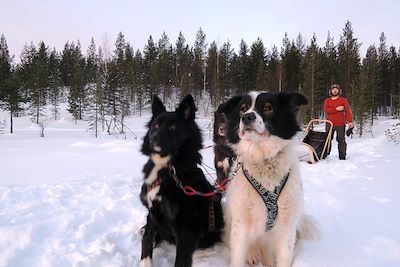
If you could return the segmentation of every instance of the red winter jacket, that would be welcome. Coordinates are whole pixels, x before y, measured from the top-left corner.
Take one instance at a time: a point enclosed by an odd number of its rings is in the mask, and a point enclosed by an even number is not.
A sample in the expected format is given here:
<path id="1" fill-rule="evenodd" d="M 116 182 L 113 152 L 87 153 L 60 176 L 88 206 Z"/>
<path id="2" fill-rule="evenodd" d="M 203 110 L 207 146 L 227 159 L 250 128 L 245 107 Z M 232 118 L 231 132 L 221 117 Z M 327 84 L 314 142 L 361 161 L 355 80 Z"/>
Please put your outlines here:
<path id="1" fill-rule="evenodd" d="M 333 98 L 326 98 L 324 102 L 324 111 L 327 115 L 327 119 L 333 122 L 333 126 L 345 126 L 346 121 L 348 123 L 352 122 L 352 114 L 350 109 L 348 103 L 347 99 L 341 96 L 340 95 L 337 99 L 333 100 L 331 99 Z M 339 106 L 344 106 L 345 109 L 342 111 L 337 111 L 335 108 Z"/>

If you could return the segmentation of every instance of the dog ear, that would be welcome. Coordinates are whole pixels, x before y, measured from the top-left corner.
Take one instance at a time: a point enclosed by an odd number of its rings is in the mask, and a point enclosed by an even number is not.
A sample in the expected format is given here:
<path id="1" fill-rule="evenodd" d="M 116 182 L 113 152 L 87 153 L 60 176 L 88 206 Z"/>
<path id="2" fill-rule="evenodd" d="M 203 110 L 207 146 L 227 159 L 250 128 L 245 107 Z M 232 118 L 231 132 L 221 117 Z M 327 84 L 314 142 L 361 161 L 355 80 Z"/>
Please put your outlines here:
<path id="1" fill-rule="evenodd" d="M 195 105 L 194 100 L 191 94 L 188 94 L 181 102 L 178 107 L 176 111 L 179 116 L 185 120 L 194 120 L 195 118 L 195 114 L 196 110 L 197 110 Z"/>
<path id="2" fill-rule="evenodd" d="M 223 113 L 216 111 L 214 114 L 214 135 L 221 136 L 223 137 L 226 136 L 227 126 L 228 121 L 227 116 Z"/>
<path id="3" fill-rule="evenodd" d="M 300 106 L 302 105 L 306 105 L 308 102 L 307 98 L 303 95 L 299 93 L 295 92 L 291 92 L 293 93 L 279 93 L 280 99 L 283 99 L 283 101 L 281 101 L 290 105 L 293 111 L 297 112 L 298 111 Z"/>
<path id="4" fill-rule="evenodd" d="M 222 113 L 226 115 L 227 115 L 234 110 L 237 105 L 238 105 L 242 98 L 242 96 L 232 96 L 228 101 L 221 104 L 219 106 L 217 110 L 217 112 Z"/>
<path id="5" fill-rule="evenodd" d="M 152 99 L 152 113 L 154 118 L 160 114 L 166 111 L 166 109 L 162 102 L 158 97 L 159 96 L 154 95 Z"/>

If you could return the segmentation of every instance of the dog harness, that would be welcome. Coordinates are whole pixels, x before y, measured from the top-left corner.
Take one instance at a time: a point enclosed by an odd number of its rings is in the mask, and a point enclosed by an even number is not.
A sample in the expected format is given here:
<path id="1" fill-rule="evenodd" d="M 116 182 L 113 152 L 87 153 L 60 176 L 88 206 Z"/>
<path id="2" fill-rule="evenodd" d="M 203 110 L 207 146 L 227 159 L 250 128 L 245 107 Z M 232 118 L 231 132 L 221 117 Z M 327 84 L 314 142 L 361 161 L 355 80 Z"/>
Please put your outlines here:
<path id="1" fill-rule="evenodd" d="M 279 196 L 287 181 L 289 176 L 290 172 L 287 173 L 284 178 L 280 181 L 279 185 L 275 187 L 273 191 L 269 191 L 247 171 L 242 164 L 242 169 L 243 173 L 246 178 L 258 193 L 261 197 L 265 205 L 267 210 L 267 214 L 266 231 L 268 231 L 272 229 L 274 225 L 278 215 L 278 207 L 277 203 Z"/>
<path id="2" fill-rule="evenodd" d="M 190 196 L 194 195 L 206 197 L 210 197 L 209 199 L 208 214 L 208 230 L 209 232 L 214 231 L 216 230 L 215 217 L 214 199 L 217 195 L 217 192 L 213 192 L 206 194 L 205 194 L 195 191 L 197 193 L 193 194 L 192 194 L 186 190 L 182 183 L 179 179 L 177 175 L 175 167 L 171 164 L 169 166 L 169 173 L 172 177 L 176 183 L 176 184 L 186 195 Z M 162 180 L 159 176 L 157 179 L 153 181 L 153 183 L 149 185 L 147 185 L 147 192 L 148 192 L 155 188 L 159 186 L 161 186 Z M 211 198 L 212 195 L 213 198 Z"/>

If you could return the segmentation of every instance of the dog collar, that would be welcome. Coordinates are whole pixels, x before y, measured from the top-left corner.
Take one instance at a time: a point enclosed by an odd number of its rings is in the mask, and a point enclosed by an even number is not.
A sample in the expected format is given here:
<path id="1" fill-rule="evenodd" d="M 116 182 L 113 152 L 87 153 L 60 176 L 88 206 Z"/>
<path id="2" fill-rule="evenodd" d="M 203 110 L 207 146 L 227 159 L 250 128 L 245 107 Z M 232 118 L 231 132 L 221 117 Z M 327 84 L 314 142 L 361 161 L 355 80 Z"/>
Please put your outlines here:
<path id="1" fill-rule="evenodd" d="M 272 229 L 274 225 L 278 215 L 278 207 L 277 203 L 279 196 L 287 181 L 290 173 L 290 171 L 282 178 L 279 184 L 272 190 L 274 191 L 269 191 L 246 170 L 242 164 L 242 169 L 243 173 L 246 178 L 254 188 L 261 197 L 264 202 L 267 210 L 267 214 L 266 231 L 268 231 Z"/>

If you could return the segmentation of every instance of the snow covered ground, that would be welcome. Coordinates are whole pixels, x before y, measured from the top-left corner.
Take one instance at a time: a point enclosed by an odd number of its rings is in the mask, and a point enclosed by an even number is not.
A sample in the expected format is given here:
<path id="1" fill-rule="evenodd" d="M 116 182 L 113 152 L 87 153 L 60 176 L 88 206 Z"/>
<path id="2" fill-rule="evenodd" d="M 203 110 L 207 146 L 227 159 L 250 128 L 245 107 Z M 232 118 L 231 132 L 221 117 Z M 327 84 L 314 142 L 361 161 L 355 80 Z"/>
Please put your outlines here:
<path id="1" fill-rule="evenodd" d="M 126 123 L 139 138 L 128 132 L 126 139 L 102 134 L 97 140 L 86 129 L 86 125 L 80 121 L 76 126 L 66 113 L 64 118 L 50 123 L 45 132 L 45 138 L 39 138 L 39 129 L 26 118 L 16 118 L 15 133 L 0 135 L 0 266 L 58 266 L 138 266 L 141 240 L 139 230 L 145 221 L 146 210 L 141 204 L 138 197 L 142 178 L 141 170 L 146 158 L 140 154 L 141 139 L 148 116 L 129 118 Z M 323 234 L 320 240 L 305 242 L 301 252 L 294 263 L 295 267 L 339 266 L 344 267 L 372 266 L 400 266 L 400 146 L 386 140 L 383 132 L 393 124 L 393 120 L 381 118 L 373 129 L 374 138 L 368 133 L 362 138 L 348 139 L 348 161 L 338 161 L 335 140 L 332 154 L 325 160 L 313 165 L 302 163 L 301 168 L 304 182 L 305 210 L 319 221 Z M 212 249 L 195 253 L 194 266 L 228 266 L 228 250 L 220 245 Z M 164 243 L 154 252 L 154 266 L 173 266 L 175 252 L 173 246 Z M 199 118 L 206 144 L 212 143 L 209 131 L 210 118 Z M 205 149 L 203 153 L 205 162 L 209 165 L 213 164 L 213 149 Z M 0 122 L 9 116 L 4 112 L 0 112 Z"/>

